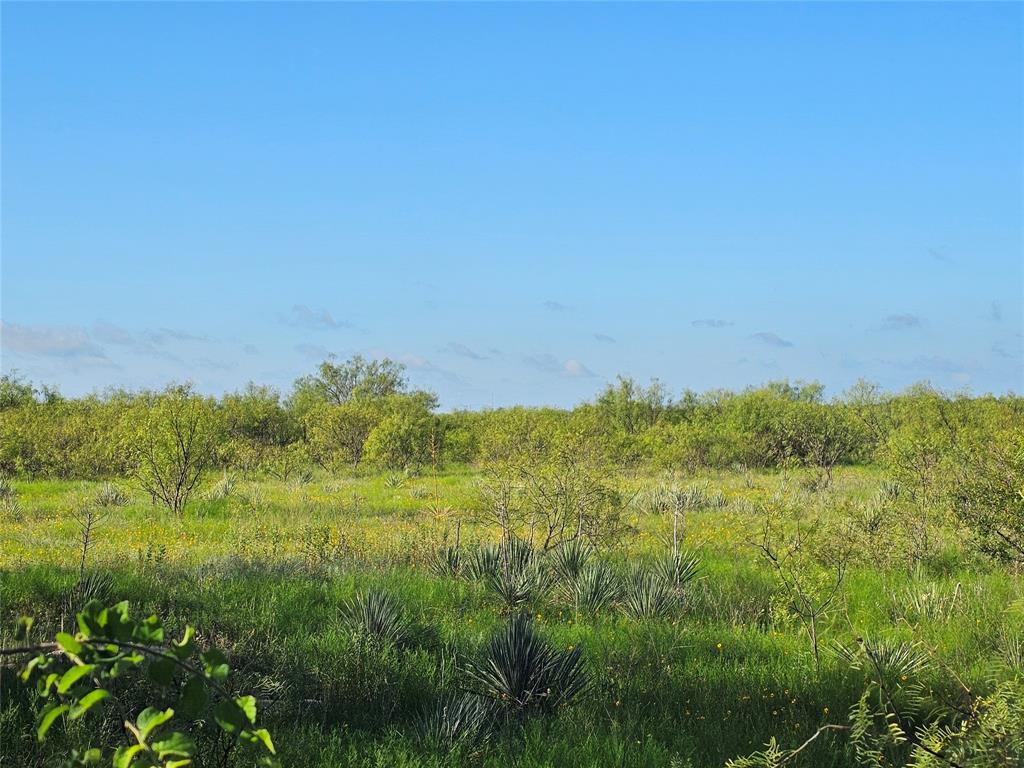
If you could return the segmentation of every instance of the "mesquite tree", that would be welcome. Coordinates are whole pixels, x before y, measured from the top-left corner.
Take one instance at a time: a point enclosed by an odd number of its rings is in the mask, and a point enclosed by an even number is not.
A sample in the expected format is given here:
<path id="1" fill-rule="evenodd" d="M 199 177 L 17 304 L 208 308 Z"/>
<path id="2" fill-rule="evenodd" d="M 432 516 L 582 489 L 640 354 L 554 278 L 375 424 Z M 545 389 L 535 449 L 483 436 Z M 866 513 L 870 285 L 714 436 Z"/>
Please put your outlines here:
<path id="1" fill-rule="evenodd" d="M 148 409 L 137 444 L 136 479 L 154 501 L 162 503 L 176 516 L 180 516 L 188 500 L 198 485 L 203 472 L 213 459 L 215 447 L 215 412 L 211 402 L 195 393 L 187 386 L 172 386 L 157 398 L 152 407 Z"/>

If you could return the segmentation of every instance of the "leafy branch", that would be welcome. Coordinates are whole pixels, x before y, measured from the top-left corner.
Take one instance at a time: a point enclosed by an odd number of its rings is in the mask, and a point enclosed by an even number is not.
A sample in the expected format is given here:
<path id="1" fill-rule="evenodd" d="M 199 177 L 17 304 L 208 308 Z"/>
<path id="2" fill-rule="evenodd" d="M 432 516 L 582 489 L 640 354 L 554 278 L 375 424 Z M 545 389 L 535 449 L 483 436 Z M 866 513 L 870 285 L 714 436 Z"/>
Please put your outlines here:
<path id="1" fill-rule="evenodd" d="M 57 632 L 53 641 L 0 649 L 0 658 L 31 655 L 19 674 L 25 684 L 34 684 L 38 697 L 46 702 L 37 719 L 37 738 L 42 742 L 60 717 L 73 723 L 113 696 L 112 689 L 116 681 L 129 672 L 145 667 L 149 680 L 162 688 L 171 688 L 180 672 L 185 678 L 177 705 L 183 717 L 196 717 L 207 709 L 211 692 L 218 701 L 213 708 L 213 719 L 230 740 L 230 745 L 252 750 L 258 766 L 276 766 L 275 749 L 268 730 L 256 727 L 256 699 L 252 696 L 233 696 L 225 685 L 230 669 L 225 655 L 215 647 L 198 653 L 194 628 L 187 626 L 181 640 L 166 641 L 163 625 L 155 615 L 138 621 L 131 618 L 127 600 L 106 608 L 95 599 L 77 614 L 77 633 Z M 147 706 L 133 719 L 126 717 L 123 722 L 129 743 L 118 746 L 110 756 L 112 768 L 184 768 L 191 765 L 197 749 L 194 740 L 184 733 L 170 728 L 177 709 Z M 103 757 L 103 749 L 91 748 L 83 752 L 73 751 L 68 764 L 75 766 L 96 765 Z M 16 635 L 18 642 L 27 640 L 33 620 L 21 618 Z"/>

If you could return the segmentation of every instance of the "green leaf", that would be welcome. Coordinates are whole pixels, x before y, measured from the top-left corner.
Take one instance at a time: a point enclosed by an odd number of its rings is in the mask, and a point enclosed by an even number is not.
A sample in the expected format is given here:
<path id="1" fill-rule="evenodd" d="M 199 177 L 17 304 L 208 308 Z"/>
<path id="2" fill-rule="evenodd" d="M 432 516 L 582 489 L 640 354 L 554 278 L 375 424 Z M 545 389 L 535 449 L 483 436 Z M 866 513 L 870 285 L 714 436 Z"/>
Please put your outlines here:
<path id="1" fill-rule="evenodd" d="M 44 669 L 48 663 L 48 658 L 42 655 L 39 655 L 29 660 L 21 671 L 20 676 L 22 681 L 27 683 L 31 677 L 33 672 L 37 667 L 40 669 Z"/>
<path id="2" fill-rule="evenodd" d="M 194 627 L 186 626 L 182 640 L 172 642 L 170 650 L 179 660 L 184 660 L 191 656 L 195 647 L 194 637 L 195 633 Z"/>
<path id="3" fill-rule="evenodd" d="M 134 668 L 143 662 L 144 658 L 141 654 L 133 653 L 119 658 L 112 666 L 109 673 L 111 677 L 117 677 L 129 670 Z M 115 653 L 117 650 L 117 646 L 111 647 Z"/>
<path id="4" fill-rule="evenodd" d="M 56 641 L 63 651 L 67 653 L 76 655 L 82 652 L 82 645 L 74 637 L 67 633 L 63 632 L 58 632 L 55 637 Z"/>
<path id="5" fill-rule="evenodd" d="M 250 732 L 256 741 L 257 740 L 264 745 L 268 752 L 272 754 L 276 754 L 274 746 L 269 732 L 264 728 L 257 729 Z"/>
<path id="6" fill-rule="evenodd" d="M 256 716 L 256 700 L 254 696 L 248 695 L 235 698 L 235 702 L 245 715 L 250 724 L 255 724 Z"/>
<path id="7" fill-rule="evenodd" d="M 106 617 L 106 636 L 118 640 L 132 640 L 137 625 L 129 617 L 129 601 L 121 601 L 105 611 Z"/>
<path id="8" fill-rule="evenodd" d="M 98 600 L 92 599 L 84 607 L 82 611 L 77 614 L 76 619 L 82 635 L 86 638 L 103 635 L 103 629 L 106 623 L 106 611 Z"/>
<path id="9" fill-rule="evenodd" d="M 213 648 L 201 654 L 200 658 L 203 664 L 206 675 L 215 680 L 222 680 L 226 678 L 229 672 L 229 667 L 227 663 L 227 657 L 219 649 Z"/>
<path id="10" fill-rule="evenodd" d="M 151 749 L 156 752 L 159 759 L 163 760 L 168 757 L 182 757 L 189 758 L 194 755 L 196 747 L 194 742 L 185 735 L 179 732 L 174 732 L 165 739 L 159 741 L 152 744 Z"/>
<path id="11" fill-rule="evenodd" d="M 94 689 L 79 700 L 71 709 L 69 715 L 69 720 L 76 720 L 82 716 L 97 703 L 109 697 L 110 693 L 103 689 Z"/>
<path id="12" fill-rule="evenodd" d="M 68 692 L 72 686 L 82 678 L 88 675 L 95 669 L 95 665 L 78 665 L 70 668 L 63 675 L 57 685 L 57 694 L 64 694 Z"/>
<path id="13" fill-rule="evenodd" d="M 47 732 L 58 717 L 68 710 L 69 706 L 65 704 L 59 704 L 55 702 L 51 704 L 43 710 L 37 730 L 37 736 L 39 741 L 43 741 Z"/>
<path id="14" fill-rule="evenodd" d="M 117 749 L 112 758 L 112 768 L 131 768 L 132 761 L 136 755 L 145 748 L 141 745 L 136 744 L 129 746 L 122 746 Z"/>
<path id="15" fill-rule="evenodd" d="M 149 644 L 161 644 L 164 640 L 164 631 L 160 621 L 157 616 L 151 615 L 134 626 L 132 634 L 133 639 Z"/>
<path id="16" fill-rule="evenodd" d="M 162 711 L 152 707 L 147 707 L 137 716 L 136 725 L 142 739 L 145 740 L 153 730 L 169 720 L 173 717 L 174 710 L 170 708 Z"/>
<path id="17" fill-rule="evenodd" d="M 50 673 L 44 678 L 39 679 L 36 684 L 37 694 L 42 698 L 47 698 L 50 694 L 50 690 L 60 677 L 57 673 Z"/>
<path id="18" fill-rule="evenodd" d="M 148 672 L 151 679 L 158 684 L 162 686 L 167 686 L 172 682 L 174 673 L 176 668 L 176 663 L 172 658 L 162 657 L 153 661 L 149 666 Z"/>
<path id="19" fill-rule="evenodd" d="M 199 716 L 207 705 L 208 699 L 206 684 L 203 678 L 193 676 L 189 679 L 183 688 L 180 705 L 183 714 L 187 717 L 195 718 Z"/>
<path id="20" fill-rule="evenodd" d="M 214 711 L 214 718 L 224 731 L 230 734 L 238 734 L 246 727 L 247 723 L 246 715 L 234 701 L 222 701 L 216 707 Z"/>
<path id="21" fill-rule="evenodd" d="M 14 640 L 20 642 L 26 640 L 31 629 L 34 620 L 32 617 L 24 616 L 20 616 L 17 622 L 14 636 Z"/>

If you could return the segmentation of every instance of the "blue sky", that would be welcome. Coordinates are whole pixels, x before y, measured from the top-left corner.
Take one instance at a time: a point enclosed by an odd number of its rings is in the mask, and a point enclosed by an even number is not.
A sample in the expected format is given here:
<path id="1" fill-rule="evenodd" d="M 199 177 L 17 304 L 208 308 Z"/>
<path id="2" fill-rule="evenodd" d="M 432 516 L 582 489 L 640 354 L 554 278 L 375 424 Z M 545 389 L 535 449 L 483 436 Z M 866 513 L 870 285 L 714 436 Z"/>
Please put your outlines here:
<path id="1" fill-rule="evenodd" d="M 328 353 L 390 356 L 407 363 L 413 383 L 438 391 L 445 407 L 579 402 L 619 374 L 660 378 L 673 390 L 744 386 L 778 378 L 820 380 L 835 394 L 862 376 L 896 389 L 918 380 L 977 392 L 1023 390 L 1022 10 L 1020 4 L 71 4 L 2 4 L 2 367 L 76 394 L 109 385 L 142 387 L 189 379 L 210 393 L 233 389 L 252 379 L 286 388 Z"/>

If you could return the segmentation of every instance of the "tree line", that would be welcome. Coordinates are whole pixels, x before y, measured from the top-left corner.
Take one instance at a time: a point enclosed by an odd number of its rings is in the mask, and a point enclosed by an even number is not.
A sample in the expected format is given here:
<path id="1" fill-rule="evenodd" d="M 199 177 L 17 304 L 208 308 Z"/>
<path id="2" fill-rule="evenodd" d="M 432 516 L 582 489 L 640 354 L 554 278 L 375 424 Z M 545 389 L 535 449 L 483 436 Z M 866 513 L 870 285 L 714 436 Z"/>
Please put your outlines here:
<path id="1" fill-rule="evenodd" d="M 683 392 L 677 399 L 656 379 L 646 386 L 622 376 L 592 400 L 570 409 L 517 407 L 440 413 L 435 394 L 411 388 L 401 363 L 355 357 L 345 361 L 327 359 L 311 374 L 298 379 L 288 394 L 255 383 L 217 399 L 199 394 L 189 385 L 171 385 L 160 391 L 114 391 L 67 399 L 51 388 L 36 387 L 12 374 L 0 378 L 0 471 L 20 476 L 83 479 L 125 476 L 159 463 L 167 452 L 186 452 L 201 458 L 200 468 L 230 468 L 246 476 L 269 475 L 285 479 L 316 466 L 333 473 L 358 468 L 397 470 L 456 464 L 491 464 L 525 456 L 547 456 L 569 449 L 582 449 L 617 467 L 641 466 L 694 472 L 702 468 L 807 466 L 818 470 L 827 484 L 836 465 L 883 462 L 908 482 L 920 484 L 949 469 L 942 464 L 954 446 L 974 440 L 979 450 L 998 436 L 1014 445 L 1024 423 L 1024 399 L 1014 395 L 974 397 L 944 393 L 922 384 L 895 395 L 862 381 L 841 396 L 827 401 L 821 384 L 780 381 L 741 391 Z M 179 482 L 194 482 L 188 472 Z"/>

